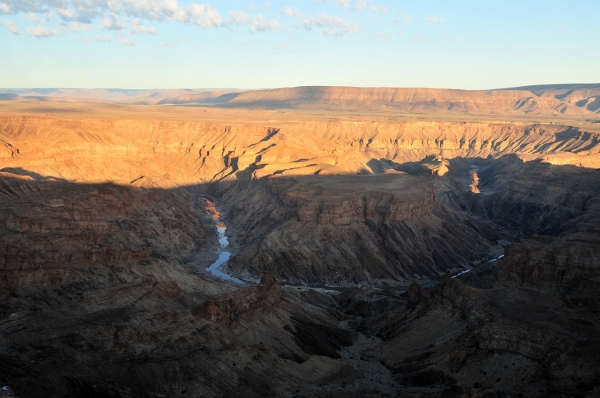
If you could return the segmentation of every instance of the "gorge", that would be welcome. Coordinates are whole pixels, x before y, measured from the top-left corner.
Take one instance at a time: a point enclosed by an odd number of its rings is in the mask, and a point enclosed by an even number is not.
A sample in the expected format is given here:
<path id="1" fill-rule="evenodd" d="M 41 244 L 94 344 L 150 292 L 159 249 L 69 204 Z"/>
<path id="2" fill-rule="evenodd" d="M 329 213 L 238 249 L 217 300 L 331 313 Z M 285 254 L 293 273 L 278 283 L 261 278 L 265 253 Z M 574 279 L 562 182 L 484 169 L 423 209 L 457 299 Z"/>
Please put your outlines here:
<path id="1" fill-rule="evenodd" d="M 600 394 L 600 321 L 600 110 L 595 107 L 600 88 L 590 87 L 538 87 L 482 92 L 410 89 L 302 88 L 241 92 L 213 103 L 176 106 L 194 98 L 180 98 L 153 105 L 24 100 L 15 97 L 0 104 L 0 384 L 10 386 L 17 396 L 79 397 L 228 397 L 232 396 L 339 397 L 393 396 L 424 397 L 592 397 Z"/>

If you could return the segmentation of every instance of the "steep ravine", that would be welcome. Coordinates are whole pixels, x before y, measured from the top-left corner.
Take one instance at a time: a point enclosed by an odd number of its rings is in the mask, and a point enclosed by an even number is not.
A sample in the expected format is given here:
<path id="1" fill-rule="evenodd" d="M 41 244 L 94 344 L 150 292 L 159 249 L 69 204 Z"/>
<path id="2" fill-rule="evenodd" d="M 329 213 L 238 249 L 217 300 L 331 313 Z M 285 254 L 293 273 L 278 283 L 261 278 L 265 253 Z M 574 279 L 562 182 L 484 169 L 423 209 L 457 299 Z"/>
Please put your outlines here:
<path id="1" fill-rule="evenodd" d="M 487 254 L 500 237 L 491 230 L 479 225 L 460 213 L 436 200 L 431 184 L 402 172 L 368 176 L 324 176 L 287 178 L 283 177 L 254 182 L 250 185 L 238 184 L 223 194 L 222 205 L 228 215 L 228 221 L 238 232 L 237 240 L 241 249 L 225 266 L 226 271 L 243 279 L 253 279 L 265 272 L 273 272 L 283 281 L 302 284 L 313 283 L 342 286 L 366 283 L 373 284 L 405 285 L 412 280 L 444 275 L 466 267 L 469 263 Z"/>

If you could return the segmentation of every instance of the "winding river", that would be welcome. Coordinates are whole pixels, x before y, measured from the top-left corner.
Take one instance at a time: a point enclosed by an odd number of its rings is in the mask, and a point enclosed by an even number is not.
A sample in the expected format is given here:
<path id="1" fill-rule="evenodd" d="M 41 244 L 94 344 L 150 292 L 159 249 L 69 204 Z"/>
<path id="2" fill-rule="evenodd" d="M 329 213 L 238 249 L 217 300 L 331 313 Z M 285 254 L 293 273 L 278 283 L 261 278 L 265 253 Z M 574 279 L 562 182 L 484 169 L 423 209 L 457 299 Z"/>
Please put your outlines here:
<path id="1" fill-rule="evenodd" d="M 241 284 L 246 283 L 239 279 L 222 272 L 219 268 L 231 258 L 232 254 L 229 249 L 229 241 L 226 234 L 226 225 L 219 219 L 220 213 L 216 208 L 216 203 L 210 200 L 206 200 L 206 211 L 210 213 L 215 225 L 217 231 L 219 244 L 220 246 L 218 250 L 218 259 L 206 269 L 211 274 L 221 279 L 235 282 Z"/>
<path id="2" fill-rule="evenodd" d="M 206 210 L 211 216 L 215 224 L 215 226 L 219 243 L 218 256 L 217 260 L 208 267 L 206 269 L 207 272 L 221 279 L 234 282 L 240 284 L 245 284 L 245 282 L 226 273 L 220 270 L 220 267 L 224 264 L 231 258 L 232 254 L 229 248 L 229 240 L 226 234 L 227 227 L 220 219 L 220 213 L 217 209 L 214 201 L 206 199 Z M 451 277 L 452 279 L 456 278 L 473 270 L 473 268 L 460 271 Z M 494 262 L 504 257 L 504 253 L 487 261 Z M 312 287 L 304 286 L 304 288 L 311 289 L 317 289 L 328 288 L 324 286 Z M 432 279 L 433 287 L 436 283 Z M 511 242 L 503 241 L 507 243 Z"/>

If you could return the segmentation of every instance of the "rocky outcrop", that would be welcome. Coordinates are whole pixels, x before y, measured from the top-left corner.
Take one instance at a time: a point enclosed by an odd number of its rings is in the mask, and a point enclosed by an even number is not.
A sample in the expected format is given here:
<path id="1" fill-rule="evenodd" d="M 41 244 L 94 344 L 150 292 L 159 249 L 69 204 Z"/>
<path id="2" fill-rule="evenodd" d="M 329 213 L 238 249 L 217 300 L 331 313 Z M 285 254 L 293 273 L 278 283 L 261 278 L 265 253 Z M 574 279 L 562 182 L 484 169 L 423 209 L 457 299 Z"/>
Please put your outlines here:
<path id="1" fill-rule="evenodd" d="M 431 184 L 401 172 L 367 176 L 330 176 L 320 177 L 270 178 L 247 188 L 243 185 L 229 191 L 222 200 L 228 224 L 237 235 L 236 240 L 242 249 L 224 266 L 239 277 L 254 278 L 266 272 L 274 272 L 280 280 L 298 283 L 315 282 L 341 285 L 363 283 L 404 283 L 416 278 L 445 274 L 446 270 L 479 257 L 489 249 L 493 236 L 459 213 L 437 202 L 434 196 Z"/>
<path id="2" fill-rule="evenodd" d="M 555 236 L 575 229 L 579 218 L 598 213 L 598 192 L 600 192 L 600 172 L 596 169 L 584 169 L 573 166 L 558 166 L 540 162 L 526 162 L 515 156 L 508 156 L 498 159 L 474 160 L 463 159 L 450 162 L 454 170 L 446 181 L 435 182 L 437 199 L 443 202 L 467 211 L 481 220 L 487 220 L 506 229 L 506 233 L 518 239 L 523 239 L 534 233 Z M 479 194 L 472 192 L 473 178 L 469 175 L 472 167 L 477 168 Z"/>
<path id="3" fill-rule="evenodd" d="M 211 226 L 205 223 L 202 208 L 194 205 L 194 193 L 183 189 L 178 192 L 147 191 L 136 188 L 106 184 L 98 185 L 74 184 L 62 181 L 36 181 L 28 177 L 14 178 L 4 174 L 0 179 L 0 194 L 3 198 L 0 222 L 0 290 L 10 292 L 11 297 L 32 297 L 44 306 L 54 302 L 71 301 L 91 311 L 118 306 L 138 300 L 150 291 L 159 282 L 171 281 L 170 270 L 164 268 L 164 263 L 173 262 L 180 267 L 186 257 L 205 248 L 211 247 L 215 239 Z M 3 313 L 19 311 L 19 300 L 9 299 L 1 306 Z M 182 286 L 190 286 L 183 278 L 178 280 Z"/>
<path id="4" fill-rule="evenodd" d="M 390 174 L 371 177 L 350 177 L 346 176 L 330 177 L 310 177 L 294 179 L 292 185 L 288 179 L 276 178 L 269 179 L 267 183 L 270 191 L 275 193 L 284 204 L 297 209 L 299 221 L 312 222 L 323 225 L 347 225 L 353 222 L 371 222 L 378 225 L 384 222 L 402 221 L 432 213 L 435 202 L 435 196 L 433 186 L 421 182 L 400 173 L 388 173 Z"/>
<path id="5" fill-rule="evenodd" d="M 392 336 L 380 347 L 363 352 L 364 357 L 383 362 L 396 376 L 400 384 L 411 386 L 419 380 L 418 385 L 434 387 L 450 381 L 463 388 L 476 387 L 512 395 L 527 393 L 528 396 L 542 397 L 579 394 L 583 396 L 597 385 L 597 371 L 582 364 L 598 355 L 600 347 L 592 337 L 599 330 L 592 313 L 562 308 L 562 303 L 551 295 L 533 289 L 509 288 L 482 290 L 469 287 L 457 279 L 451 279 L 438 288 L 419 310 L 414 310 L 414 306 L 398 307 L 386 317 L 374 317 L 364 322 L 374 331 Z M 571 371 L 579 374 L 577 379 L 570 377 Z"/>
<path id="6" fill-rule="evenodd" d="M 254 312 L 259 310 L 272 311 L 277 308 L 281 299 L 282 290 L 273 273 L 268 273 L 263 275 L 258 286 L 245 288 L 223 295 L 214 297 L 192 311 L 193 315 L 213 321 L 230 321 L 244 314 Z"/>

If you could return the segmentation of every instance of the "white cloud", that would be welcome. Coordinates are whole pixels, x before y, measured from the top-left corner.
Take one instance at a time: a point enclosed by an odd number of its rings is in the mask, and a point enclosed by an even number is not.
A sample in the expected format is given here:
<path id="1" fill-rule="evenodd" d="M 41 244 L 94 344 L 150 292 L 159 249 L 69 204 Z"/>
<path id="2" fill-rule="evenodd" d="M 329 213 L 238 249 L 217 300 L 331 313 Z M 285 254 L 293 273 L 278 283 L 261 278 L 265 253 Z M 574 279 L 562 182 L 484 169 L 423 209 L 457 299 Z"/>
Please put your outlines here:
<path id="1" fill-rule="evenodd" d="M 359 11 L 357 12 L 363 13 L 367 8 L 367 4 L 369 0 L 334 0 L 335 4 L 340 7 L 350 10 Z"/>
<path id="2" fill-rule="evenodd" d="M 19 31 L 17 27 L 13 22 L 7 21 L 0 21 L 0 26 L 2 26 L 3 25 L 7 27 L 10 33 L 17 35 L 19 34 Z"/>
<path id="3" fill-rule="evenodd" d="M 107 18 L 103 20 L 100 24 L 100 27 L 107 30 L 121 30 L 125 28 L 126 27 L 119 19 L 117 15 L 113 14 Z"/>
<path id="4" fill-rule="evenodd" d="M 59 8 L 55 9 L 56 13 L 62 17 L 63 19 L 67 19 L 68 20 L 73 19 L 74 15 L 74 14 L 70 9 L 66 8 Z"/>
<path id="5" fill-rule="evenodd" d="M 346 8 L 350 8 L 351 3 L 352 5 L 353 0 L 335 0 L 335 3 L 339 6 Z"/>
<path id="6" fill-rule="evenodd" d="M 234 23 L 243 24 L 249 23 L 248 22 L 248 14 L 244 12 L 240 11 L 231 11 L 230 14 L 231 18 Z"/>
<path id="7" fill-rule="evenodd" d="M 63 19 L 86 23 L 90 23 L 95 20 L 102 19 L 110 24 L 111 17 L 134 18 L 151 21 L 157 21 L 170 20 L 178 22 L 193 24 L 202 28 L 222 27 L 227 22 L 220 16 L 219 11 L 208 4 L 191 3 L 186 5 L 180 5 L 178 0 L 4 0 L 8 3 L 0 3 L 0 12 L 27 13 L 39 14 L 53 11 Z"/>
<path id="8" fill-rule="evenodd" d="M 237 24 L 244 25 L 248 25 L 252 32 L 262 32 L 266 31 L 275 32 L 283 29 L 283 27 L 276 18 L 268 19 L 263 16 L 264 15 L 258 14 L 254 17 L 250 17 L 247 13 L 240 11 L 231 11 L 230 14 L 231 20 L 229 21 Z"/>
<path id="9" fill-rule="evenodd" d="M 61 31 L 61 30 L 54 28 L 47 28 L 43 26 L 39 25 L 35 27 L 32 26 L 26 27 L 26 32 L 29 34 L 39 38 L 45 38 L 53 36 L 60 35 Z"/>
<path id="10" fill-rule="evenodd" d="M 366 0 L 357 0 L 355 6 L 355 10 L 362 13 L 366 10 L 367 6 L 367 4 Z"/>
<path id="11" fill-rule="evenodd" d="M 437 18 L 439 17 L 431 16 L 433 17 L 429 17 L 424 20 L 426 25 L 429 26 L 435 27 L 436 28 L 443 24 L 445 21 L 445 19 Z"/>
<path id="12" fill-rule="evenodd" d="M 109 35 L 106 35 L 102 36 L 97 36 L 97 41 L 102 42 L 111 42 L 112 40 L 112 39 Z"/>
<path id="13" fill-rule="evenodd" d="M 25 15 L 25 19 L 28 19 L 36 23 L 41 23 L 40 19 L 34 14 L 32 13 L 28 13 Z"/>
<path id="14" fill-rule="evenodd" d="M 128 40 L 123 38 L 119 38 L 118 41 L 119 44 L 129 46 L 137 46 L 137 42 L 133 40 Z"/>
<path id="15" fill-rule="evenodd" d="M 176 14 L 179 22 L 191 23 L 201 28 L 211 28 L 223 26 L 227 23 L 225 21 L 220 15 L 218 11 L 207 4 L 199 4 L 193 3 L 188 5 L 182 14 Z"/>
<path id="16" fill-rule="evenodd" d="M 304 19 L 302 23 L 305 29 L 310 31 L 314 29 L 321 29 L 321 33 L 327 36 L 342 36 L 354 33 L 360 30 L 361 26 L 353 22 L 346 22 L 340 17 L 336 15 L 332 16 L 326 13 L 322 13 L 319 17 L 312 17 Z"/>
<path id="17" fill-rule="evenodd" d="M 303 16 L 304 15 L 301 11 L 296 8 L 293 8 L 288 6 L 284 8 L 283 12 L 287 15 L 293 18 L 299 18 Z"/>
<path id="18" fill-rule="evenodd" d="M 236 25 L 244 25 L 252 32 L 275 32 L 292 30 L 297 28 L 331 36 L 341 36 L 357 32 L 362 26 L 350 21 L 345 21 L 339 17 L 325 14 L 309 16 L 293 6 L 288 6 L 268 14 L 256 14 L 256 11 L 230 11 L 224 18 L 217 9 L 207 3 L 193 2 L 203 0 L 193 0 L 189 3 L 181 4 L 179 0 L 0 0 L 0 13 L 10 12 L 23 14 L 36 23 L 27 30 L 38 37 L 47 37 L 59 34 L 65 31 L 87 31 L 97 25 L 100 29 L 117 31 L 128 29 L 130 33 L 147 34 L 158 34 L 157 29 L 148 25 L 152 21 L 168 21 L 194 25 L 203 29 L 216 28 Z M 386 6 L 370 3 L 376 0 L 329 0 L 337 5 L 351 11 L 364 12 L 368 10 L 376 15 L 387 12 Z M 46 20 L 57 22 L 61 20 L 60 24 L 69 28 L 43 28 L 41 23 L 42 15 L 46 15 Z M 271 15 L 275 12 L 284 15 L 287 26 Z M 270 8 L 264 2 L 259 8 Z M 34 28 L 38 24 L 40 29 Z M 38 34 L 32 33 L 37 30 Z"/>
<path id="19" fill-rule="evenodd" d="M 387 13 L 387 7 L 384 5 L 376 6 L 378 5 L 372 4 L 371 4 L 369 8 L 371 12 L 376 13 L 374 14 L 379 14 L 379 13 L 383 14 Z"/>
<path id="20" fill-rule="evenodd" d="M 134 20 L 133 22 L 132 20 L 132 28 L 136 33 L 145 34 L 156 34 L 159 32 L 153 27 L 147 27 L 143 26 L 142 22 L 138 20 Z"/>
<path id="21" fill-rule="evenodd" d="M 87 24 L 83 24 L 78 22 L 72 22 L 70 23 L 69 23 L 68 27 L 70 31 L 91 31 L 93 27 Z"/>
<path id="22" fill-rule="evenodd" d="M 275 32 L 283 29 L 279 22 L 275 19 L 268 20 L 260 14 L 256 14 L 258 15 L 252 19 L 251 18 L 250 24 L 251 30 L 260 32 L 265 31 Z"/>

